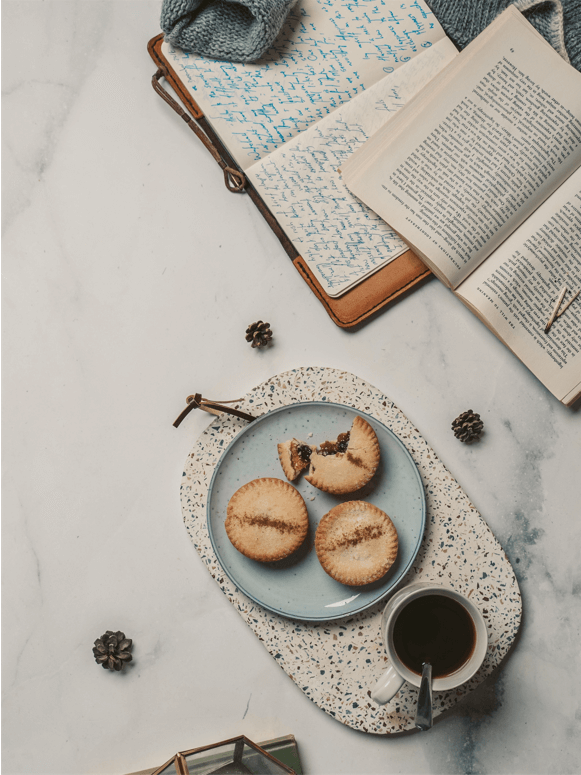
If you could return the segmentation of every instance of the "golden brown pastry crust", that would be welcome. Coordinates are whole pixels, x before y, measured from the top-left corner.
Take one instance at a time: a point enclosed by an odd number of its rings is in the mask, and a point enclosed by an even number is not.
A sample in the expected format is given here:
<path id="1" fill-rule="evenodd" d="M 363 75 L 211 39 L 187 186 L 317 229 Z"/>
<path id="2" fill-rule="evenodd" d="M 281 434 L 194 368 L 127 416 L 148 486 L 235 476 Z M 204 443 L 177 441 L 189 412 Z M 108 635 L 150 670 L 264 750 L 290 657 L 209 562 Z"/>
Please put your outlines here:
<path id="1" fill-rule="evenodd" d="M 228 537 L 237 550 L 251 559 L 263 562 L 269 562 L 282 559 L 291 554 L 303 543 L 308 531 L 308 515 L 306 506 L 300 493 L 291 485 L 281 479 L 271 478 L 255 479 L 244 485 L 235 492 L 229 501 L 225 526 Z"/>
<path id="2" fill-rule="evenodd" d="M 302 459 L 298 451 L 300 445 L 308 447 L 312 450 L 316 449 L 294 438 L 277 445 L 279 459 L 285 475 L 289 481 L 294 481 L 304 469 L 309 468 L 309 462 Z"/>
<path id="3" fill-rule="evenodd" d="M 315 540 L 315 547 L 318 558 L 324 570 L 333 578 L 341 583 L 351 586 L 358 586 L 376 581 L 385 575 L 396 559 L 398 548 L 397 530 L 387 514 L 372 504 L 362 501 L 351 501 L 337 505 L 323 517 L 317 529 Z"/>
<path id="4" fill-rule="evenodd" d="M 353 492 L 359 489 L 369 482 L 377 469 L 380 459 L 380 448 L 375 432 L 369 423 L 362 417 L 356 416 L 351 427 L 347 451 L 329 455 L 325 455 L 315 449 L 311 455 L 309 474 L 305 477 L 308 482 L 318 489 L 335 494 L 343 494 Z"/>

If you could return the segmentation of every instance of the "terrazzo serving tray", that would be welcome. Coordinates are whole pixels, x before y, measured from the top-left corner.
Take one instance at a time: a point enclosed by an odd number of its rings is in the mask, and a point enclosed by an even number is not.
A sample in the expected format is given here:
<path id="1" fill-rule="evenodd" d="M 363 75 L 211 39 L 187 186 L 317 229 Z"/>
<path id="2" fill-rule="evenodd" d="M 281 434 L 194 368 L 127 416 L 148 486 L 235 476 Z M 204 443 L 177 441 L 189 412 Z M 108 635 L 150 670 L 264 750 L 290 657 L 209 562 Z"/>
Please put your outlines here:
<path id="1" fill-rule="evenodd" d="M 511 648 L 521 623 L 522 605 L 515 574 L 501 546 L 453 477 L 402 412 L 382 392 L 350 373 L 326 368 L 304 367 L 277 375 L 251 390 L 239 405 L 243 410 L 257 417 L 289 405 L 311 402 L 327 402 L 365 414 L 397 436 L 411 456 L 422 479 L 426 502 L 425 529 L 420 547 L 408 571 L 373 602 L 346 616 L 335 613 L 327 620 L 305 620 L 274 613 L 243 593 L 230 577 L 238 579 L 236 572 L 225 573 L 214 549 L 208 527 L 208 493 L 215 472 L 230 444 L 249 427 L 247 422 L 226 414 L 212 419 L 188 456 L 182 478 L 181 501 L 185 525 L 195 548 L 219 587 L 284 671 L 314 703 L 337 720 L 357 730 L 378 734 L 393 734 L 415 729 L 414 722 L 418 688 L 405 684 L 392 701 L 383 707 L 370 700 L 370 689 L 386 668 L 387 661 L 380 631 L 381 613 L 390 595 L 399 587 L 417 581 L 430 581 L 448 586 L 466 594 L 480 609 L 488 626 L 489 646 L 481 668 L 472 679 L 458 689 L 434 694 L 434 719 L 452 707 L 491 673 Z M 328 508 L 313 487 L 314 499 L 305 498 L 309 511 L 317 520 Z"/>

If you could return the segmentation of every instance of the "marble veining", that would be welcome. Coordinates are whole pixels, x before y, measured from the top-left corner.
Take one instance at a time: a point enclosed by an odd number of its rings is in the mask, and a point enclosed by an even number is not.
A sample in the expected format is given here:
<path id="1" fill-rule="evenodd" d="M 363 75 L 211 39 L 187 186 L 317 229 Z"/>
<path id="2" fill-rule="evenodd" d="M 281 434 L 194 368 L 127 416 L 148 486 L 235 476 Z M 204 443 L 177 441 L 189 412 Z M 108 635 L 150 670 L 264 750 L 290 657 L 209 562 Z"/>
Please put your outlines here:
<path id="1" fill-rule="evenodd" d="M 3 457 L 2 542 L 3 601 L 2 677 L 3 775 L 119 775 L 159 765 L 177 751 L 244 733 L 257 742 L 293 732 L 297 739 L 305 772 L 314 775 L 463 775 L 577 775 L 581 770 L 581 681 L 571 666 L 578 662 L 581 582 L 578 477 L 581 460 L 581 411 L 561 406 L 514 356 L 437 280 L 428 281 L 355 332 L 334 327 L 249 198 L 226 192 L 219 167 L 182 121 L 155 95 L 149 83 L 155 69 L 145 47 L 159 31 L 160 1 L 5 0 L 3 5 Z M 276 663 L 206 569 L 183 526 L 179 497 L 184 461 L 210 423 L 204 412 L 192 412 L 178 430 L 171 425 L 192 391 L 217 399 L 238 398 L 273 375 L 311 363 L 355 373 L 393 400 L 442 461 L 506 550 L 520 587 L 525 610 L 515 647 L 501 666 L 438 719 L 429 734 L 367 735 L 325 714 Z M 109 674 L 94 663 L 90 647 L 106 629 L 123 629 L 134 641 L 134 661 L 125 674 Z M 451 420 L 470 407 L 482 415 L 486 429 L 479 444 L 464 446 L 450 433 Z M 261 353 L 244 342 L 245 327 L 259 318 L 271 321 L 273 344 Z"/>

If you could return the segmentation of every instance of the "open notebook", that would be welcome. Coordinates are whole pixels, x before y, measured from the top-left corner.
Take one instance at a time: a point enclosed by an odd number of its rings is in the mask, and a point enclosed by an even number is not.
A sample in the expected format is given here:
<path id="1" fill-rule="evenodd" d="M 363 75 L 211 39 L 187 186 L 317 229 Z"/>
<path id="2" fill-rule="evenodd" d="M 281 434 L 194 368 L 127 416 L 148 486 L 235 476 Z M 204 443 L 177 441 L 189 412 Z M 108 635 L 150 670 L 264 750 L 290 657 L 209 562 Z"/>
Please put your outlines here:
<path id="1" fill-rule="evenodd" d="M 383 220 L 347 190 L 337 171 L 341 164 L 440 71 L 458 53 L 423 0 L 334 2 L 326 0 L 300 0 L 291 12 L 285 26 L 273 47 L 259 63 L 245 65 L 203 58 L 180 50 L 164 40 L 160 45 L 161 59 L 178 80 L 181 94 L 188 94 L 223 146 L 252 185 L 327 297 L 336 299 L 410 250 Z"/>

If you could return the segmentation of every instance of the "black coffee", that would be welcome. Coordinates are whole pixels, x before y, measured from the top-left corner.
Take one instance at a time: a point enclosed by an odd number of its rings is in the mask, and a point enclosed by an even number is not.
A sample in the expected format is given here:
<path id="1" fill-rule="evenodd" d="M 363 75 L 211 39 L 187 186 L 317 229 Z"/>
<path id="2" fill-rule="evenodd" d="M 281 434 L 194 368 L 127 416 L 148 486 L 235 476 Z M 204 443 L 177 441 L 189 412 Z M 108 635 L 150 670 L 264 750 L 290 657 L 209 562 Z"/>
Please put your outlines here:
<path id="1" fill-rule="evenodd" d="M 433 678 L 444 677 L 454 672 L 467 662 L 473 652 L 476 641 L 476 632 L 472 618 L 461 604 L 446 596 L 434 594 L 417 598 L 408 604 L 397 617 L 393 633 L 395 651 L 405 666 L 415 673 L 421 674 L 423 662 L 431 662 Z"/>

